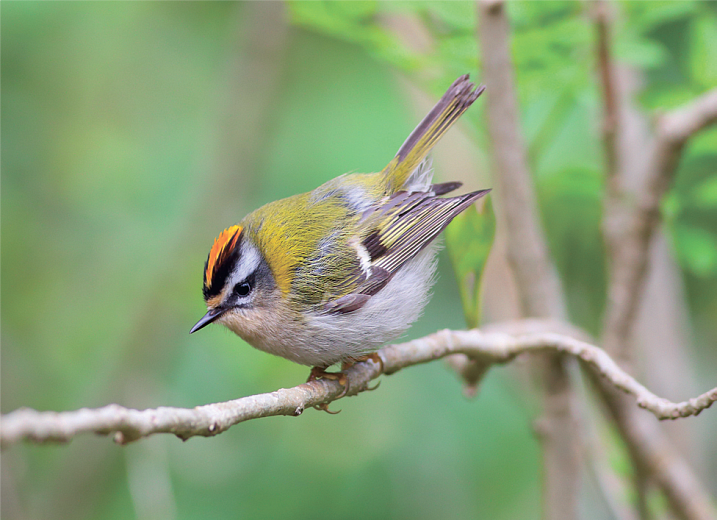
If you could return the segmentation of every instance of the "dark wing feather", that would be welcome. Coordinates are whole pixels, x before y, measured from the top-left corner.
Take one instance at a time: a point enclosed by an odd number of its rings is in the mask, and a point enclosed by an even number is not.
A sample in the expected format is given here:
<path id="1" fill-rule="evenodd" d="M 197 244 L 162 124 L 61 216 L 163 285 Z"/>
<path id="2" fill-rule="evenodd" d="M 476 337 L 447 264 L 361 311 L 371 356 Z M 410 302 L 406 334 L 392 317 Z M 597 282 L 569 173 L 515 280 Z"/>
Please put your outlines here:
<path id="1" fill-rule="evenodd" d="M 453 218 L 491 190 L 482 190 L 457 197 L 445 198 L 439 198 L 426 194 L 420 199 L 411 203 L 406 207 L 402 207 L 383 222 L 379 229 L 379 242 L 386 248 L 386 252 L 371 264 L 393 273 L 397 270 L 406 262 L 414 257 L 443 231 Z"/>
<path id="2" fill-rule="evenodd" d="M 459 182 L 448 182 L 446 183 L 434 184 L 430 186 L 430 190 L 437 196 L 439 195 L 443 195 L 461 187 L 463 183 Z"/>
<path id="3" fill-rule="evenodd" d="M 374 209 L 372 215 L 365 214 L 363 218 L 370 222 L 371 231 L 367 234 L 362 243 L 370 257 L 370 268 L 368 276 L 361 277 L 352 293 L 327 304 L 324 308 L 330 312 L 351 312 L 358 309 L 370 299 L 364 296 L 373 296 L 382 289 L 402 266 L 413 258 L 437 237 L 453 218 L 491 190 L 482 190 L 460 196 L 448 198 L 437 198 L 433 192 L 398 193 L 384 204 Z"/>

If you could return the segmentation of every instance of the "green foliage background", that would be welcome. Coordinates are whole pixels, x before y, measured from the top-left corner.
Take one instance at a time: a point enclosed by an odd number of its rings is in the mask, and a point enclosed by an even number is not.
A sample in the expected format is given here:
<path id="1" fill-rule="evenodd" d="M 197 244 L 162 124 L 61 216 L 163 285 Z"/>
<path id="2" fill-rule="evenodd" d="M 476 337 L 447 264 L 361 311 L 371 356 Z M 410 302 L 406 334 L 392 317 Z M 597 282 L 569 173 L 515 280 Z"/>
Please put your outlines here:
<path id="1" fill-rule="evenodd" d="M 256 351 L 217 326 L 190 337 L 186 332 L 202 313 L 201 270 L 208 248 L 219 231 L 267 201 L 312 188 L 341 172 L 379 170 L 391 158 L 417 120 L 396 77 L 397 69 L 412 79 L 433 70 L 420 84 L 435 96 L 464 71 L 480 79 L 473 2 L 292 2 L 286 13 L 291 26 L 280 68 L 281 97 L 271 105 L 266 133 L 247 131 L 258 154 L 249 177 L 227 179 L 220 174 L 218 151 L 230 68 L 245 19 L 245 3 L 166 3 L 2 2 L 2 413 L 24 406 L 57 411 L 117 402 L 130 407 L 191 406 L 292 386 L 306 378 L 306 369 Z M 182 442 L 163 435 L 120 449 L 104 438 L 82 437 L 67 446 L 20 446 L 2 454 L 2 518 L 62 519 L 163 518 L 539 518 L 539 451 L 530 426 L 534 418 L 509 370 L 492 370 L 474 401 L 461 398 L 459 382 L 442 364 L 435 363 L 384 378 L 378 391 L 342 401 L 338 417 L 310 411 L 298 419 L 280 418 L 248 422 L 214 438 Z M 594 36 L 582 2 L 510 3 L 515 61 L 524 129 L 551 249 L 564 280 L 574 321 L 597 333 L 604 300 L 605 270 L 599 227 L 603 169 L 598 135 L 600 99 L 594 72 Z M 645 84 L 639 100 L 646 110 L 673 108 L 717 84 L 717 6 L 698 2 L 624 2 L 616 35 L 615 56 L 645 72 Z M 673 249 L 683 270 L 695 333 L 696 387 L 713 387 L 717 355 L 717 130 L 712 129 L 690 143 L 665 209 Z M 432 303 L 408 337 L 463 325 L 461 299 L 445 254 Z M 387 17 L 413 15 L 427 24 L 437 44 L 430 55 L 413 52 L 379 22 Z M 477 146 L 486 149 L 483 104 L 490 101 L 489 92 L 464 118 Z M 608 517 L 589 477 L 585 485 L 585 518 Z M 702 474 L 717 476 L 717 449 L 705 442 Z M 717 426 L 711 409 L 697 420 L 704 433 Z"/>

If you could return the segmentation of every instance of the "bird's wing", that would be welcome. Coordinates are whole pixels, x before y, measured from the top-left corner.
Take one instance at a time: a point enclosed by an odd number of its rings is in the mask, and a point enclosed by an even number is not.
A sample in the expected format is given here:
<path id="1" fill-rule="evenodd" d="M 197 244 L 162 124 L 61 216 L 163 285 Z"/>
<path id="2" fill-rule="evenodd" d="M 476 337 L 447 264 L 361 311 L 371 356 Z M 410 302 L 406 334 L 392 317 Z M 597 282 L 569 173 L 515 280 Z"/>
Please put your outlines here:
<path id="1" fill-rule="evenodd" d="M 368 232 L 353 244 L 360 268 L 344 280 L 351 286 L 349 291 L 325 304 L 324 309 L 329 312 L 351 312 L 357 310 L 384 287 L 398 270 L 428 245 L 450 222 L 453 218 L 491 190 L 482 190 L 460 196 L 448 198 L 437 198 L 433 192 L 399 192 L 381 205 L 366 212 L 363 217 Z M 451 188 L 445 184 L 444 189 Z"/>

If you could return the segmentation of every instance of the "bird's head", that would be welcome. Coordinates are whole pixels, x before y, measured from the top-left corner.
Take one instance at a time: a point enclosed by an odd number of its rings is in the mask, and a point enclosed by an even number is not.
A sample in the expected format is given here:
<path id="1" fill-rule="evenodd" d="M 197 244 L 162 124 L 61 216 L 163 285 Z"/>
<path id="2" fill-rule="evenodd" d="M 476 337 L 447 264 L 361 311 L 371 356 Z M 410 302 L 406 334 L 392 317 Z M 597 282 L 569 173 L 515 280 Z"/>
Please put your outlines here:
<path id="1" fill-rule="evenodd" d="M 244 337 L 243 329 L 251 330 L 253 322 L 261 319 L 261 314 L 271 309 L 279 295 L 271 270 L 259 249 L 255 244 L 247 230 L 240 225 L 235 225 L 223 231 L 214 242 L 205 264 L 204 273 L 203 293 L 208 311 L 194 326 L 189 333 L 195 332 L 215 321 L 222 323 Z"/>

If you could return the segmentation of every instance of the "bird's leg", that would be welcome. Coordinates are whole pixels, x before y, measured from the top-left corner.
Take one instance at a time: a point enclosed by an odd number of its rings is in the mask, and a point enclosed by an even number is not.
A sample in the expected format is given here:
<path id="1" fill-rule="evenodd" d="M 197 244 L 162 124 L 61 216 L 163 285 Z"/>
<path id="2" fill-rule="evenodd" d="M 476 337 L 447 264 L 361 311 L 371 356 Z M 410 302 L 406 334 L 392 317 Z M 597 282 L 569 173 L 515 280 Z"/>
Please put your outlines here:
<path id="1" fill-rule="evenodd" d="M 370 360 L 379 365 L 380 367 L 380 373 L 383 373 L 384 368 L 384 364 L 383 360 L 377 352 L 373 352 L 373 353 L 362 356 L 355 358 L 351 358 L 347 360 L 342 363 L 342 372 L 346 370 L 358 362 L 362 362 Z M 380 384 L 380 380 L 375 386 L 366 388 L 368 391 L 372 391 L 378 388 Z"/>
<path id="2" fill-rule="evenodd" d="M 344 390 L 337 398 L 343 397 L 347 390 L 347 378 L 345 372 L 327 372 L 325 367 L 316 366 L 311 369 L 310 374 L 306 382 L 310 382 L 319 379 L 326 379 L 330 380 L 337 381 L 344 387 Z"/>
<path id="3" fill-rule="evenodd" d="M 337 381 L 342 385 L 343 391 L 335 399 L 343 398 L 349 390 L 348 379 L 345 371 L 351 367 L 356 363 L 371 360 L 380 366 L 380 373 L 384 372 L 384 364 L 383 360 L 377 352 L 354 358 L 350 358 L 342 362 L 341 368 L 341 372 L 326 372 L 327 367 L 316 366 L 311 369 L 307 382 L 310 382 L 319 379 L 325 379 Z M 341 411 L 333 412 L 328 409 L 328 402 L 314 407 L 315 408 L 333 414 L 339 413 Z M 366 388 L 371 392 L 379 387 L 380 381 L 373 387 Z"/>
<path id="4" fill-rule="evenodd" d="M 375 352 L 355 358 L 350 358 L 349 360 L 342 362 L 342 371 L 347 369 L 359 362 L 362 362 L 370 360 L 379 365 L 380 367 L 380 373 L 384 373 L 384 363 L 382 357 L 376 352 Z"/>
<path id="5" fill-rule="evenodd" d="M 341 372 L 327 372 L 325 367 L 316 366 L 311 369 L 310 374 L 306 382 L 310 382 L 319 379 L 325 379 L 337 381 L 343 388 L 342 392 L 335 398 L 338 399 L 345 396 L 348 390 L 348 381 L 345 373 Z M 322 410 L 331 414 L 336 414 L 340 412 L 340 410 L 335 412 L 329 410 L 329 403 L 322 403 L 322 404 L 314 406 L 317 410 Z"/>

